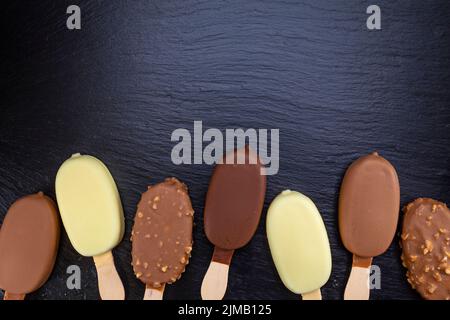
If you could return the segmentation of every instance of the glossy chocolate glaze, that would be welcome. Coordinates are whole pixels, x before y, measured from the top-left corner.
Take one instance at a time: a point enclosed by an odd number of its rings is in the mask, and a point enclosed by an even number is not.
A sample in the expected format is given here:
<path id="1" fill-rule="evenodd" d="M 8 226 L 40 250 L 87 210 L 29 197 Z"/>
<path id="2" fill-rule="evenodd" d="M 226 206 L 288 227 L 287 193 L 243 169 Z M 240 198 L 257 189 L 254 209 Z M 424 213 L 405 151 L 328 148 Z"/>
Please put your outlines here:
<path id="1" fill-rule="evenodd" d="M 393 239 L 397 226 L 400 202 L 400 189 L 397 174 L 394 167 L 385 159 L 377 154 L 377 152 L 357 159 L 347 170 L 342 183 L 339 200 L 339 229 L 344 246 L 355 255 L 367 258 L 379 255 L 386 251 Z"/>
<path id="2" fill-rule="evenodd" d="M 207 238 L 217 247 L 222 249 L 233 250 L 244 246 L 250 241 L 254 234 L 259 223 L 263 206 L 266 188 L 266 176 L 261 174 L 261 170 L 262 166 L 256 154 L 247 147 L 241 149 L 232 151 L 231 156 L 245 155 L 246 160 L 245 164 L 229 164 L 225 163 L 226 156 L 225 155 L 223 163 L 217 165 L 212 175 L 206 199 L 204 215 L 204 225 Z"/>

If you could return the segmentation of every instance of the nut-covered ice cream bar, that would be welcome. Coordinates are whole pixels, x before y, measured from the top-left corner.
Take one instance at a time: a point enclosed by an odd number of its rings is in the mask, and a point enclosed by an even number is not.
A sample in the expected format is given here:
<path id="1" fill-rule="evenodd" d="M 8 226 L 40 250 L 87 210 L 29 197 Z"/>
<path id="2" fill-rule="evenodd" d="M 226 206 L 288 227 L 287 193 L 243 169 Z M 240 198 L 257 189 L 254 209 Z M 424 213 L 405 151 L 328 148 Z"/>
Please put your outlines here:
<path id="1" fill-rule="evenodd" d="M 223 162 L 216 166 L 212 176 L 206 198 L 204 214 L 204 225 L 206 236 L 215 246 L 211 264 L 202 284 L 201 294 L 203 299 L 222 299 L 226 290 L 229 265 L 235 249 L 241 248 L 249 242 L 253 236 L 259 223 L 264 202 L 266 187 L 266 177 L 262 173 L 263 167 L 256 153 L 247 146 L 245 148 L 234 150 L 224 156 Z"/>
<path id="2" fill-rule="evenodd" d="M 132 263 L 136 277 L 146 284 L 146 291 L 144 299 L 154 300 L 162 299 L 165 284 L 171 284 L 179 279 L 189 261 L 193 244 L 192 235 L 194 210 L 193 210 L 186 186 L 175 178 L 169 178 L 163 182 L 150 187 L 142 196 L 137 208 L 132 235 Z"/>
<path id="3" fill-rule="evenodd" d="M 111 300 L 123 300 L 125 296 L 123 286 L 115 267 L 111 250 L 121 242 L 124 231 L 124 219 L 121 201 L 114 179 L 106 166 L 99 160 L 92 156 L 76 154 L 62 164 L 56 178 L 56 195 L 63 223 L 72 244 L 79 253 L 84 256 L 93 257 L 98 273 L 100 295 L 102 299 Z"/>
<path id="4" fill-rule="evenodd" d="M 39 289 L 47 280 L 53 269 L 58 249 L 60 230 L 59 218 L 56 207 L 53 201 L 41 192 L 40 193 L 24 197 L 16 201 L 10 208 L 3 222 L 0 232 L 0 288 L 5 291 L 4 299 L 24 299 L 25 295 Z"/>
<path id="5" fill-rule="evenodd" d="M 331 252 L 326 229 L 320 214 L 312 200 L 299 192 L 286 190 L 276 197 L 272 202 L 268 210 L 266 228 L 271 253 L 280 278 L 288 289 L 297 294 L 301 294 L 304 300 L 321 300 L 320 288 L 328 281 L 331 271 Z"/>
<path id="6" fill-rule="evenodd" d="M 407 279 L 411 286 L 419 292 L 423 298 L 431 300 L 450 300 L 450 211 L 444 203 L 428 198 L 419 198 L 405 207 L 401 242 L 403 251 L 402 256 L 403 265 L 408 269 L 407 274 Z"/>
<path id="7" fill-rule="evenodd" d="M 339 230 L 344 245 L 353 255 L 353 266 L 344 296 L 345 299 L 369 299 L 368 279 L 372 258 L 386 252 L 393 239 L 397 226 L 400 203 L 400 188 L 397 174 L 395 169 L 386 159 L 374 153 L 357 159 L 347 170 L 342 183 L 339 200 Z"/>

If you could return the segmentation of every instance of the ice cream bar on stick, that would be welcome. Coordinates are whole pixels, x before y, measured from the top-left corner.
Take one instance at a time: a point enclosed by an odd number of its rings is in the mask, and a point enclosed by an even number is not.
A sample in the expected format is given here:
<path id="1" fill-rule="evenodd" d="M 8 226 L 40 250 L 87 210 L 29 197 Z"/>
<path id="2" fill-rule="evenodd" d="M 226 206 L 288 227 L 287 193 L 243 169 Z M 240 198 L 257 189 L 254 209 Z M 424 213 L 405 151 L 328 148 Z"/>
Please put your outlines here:
<path id="1" fill-rule="evenodd" d="M 15 202 L 8 211 L 0 231 L 0 288 L 5 290 L 4 300 L 23 300 L 27 294 L 37 290 L 45 283 L 53 270 L 58 248 L 60 232 L 59 219 L 55 203 L 41 192 L 40 193 L 23 197 Z"/>
<path id="2" fill-rule="evenodd" d="M 326 228 L 319 212 L 312 200 L 299 192 L 286 190 L 276 197 L 271 204 L 268 210 L 266 228 L 270 249 L 278 274 L 286 287 L 291 291 L 302 296 L 304 300 L 322 300 L 321 288 L 328 280 L 330 276 L 332 263 L 330 247 Z"/>
<path id="3" fill-rule="evenodd" d="M 193 244 L 192 235 L 194 210 L 193 210 L 186 186 L 175 178 L 169 178 L 163 182 L 150 187 L 142 196 L 137 208 L 132 235 L 132 264 L 136 277 L 146 285 L 144 300 L 162 300 L 166 284 L 172 284 L 180 278 L 190 258 Z"/>
<path id="4" fill-rule="evenodd" d="M 210 242 L 215 245 L 212 261 L 204 278 L 201 289 L 201 295 L 203 300 L 221 300 L 224 296 L 227 288 L 229 267 L 234 251 L 244 246 L 251 240 L 258 226 L 264 201 L 266 186 L 266 178 L 263 174 L 263 167 L 256 153 L 247 146 L 240 149 L 236 149 L 225 155 L 221 163 L 216 166 L 210 181 L 205 204 L 204 219 L 204 226 L 206 235 Z"/>
<path id="5" fill-rule="evenodd" d="M 403 208 L 404 214 L 401 241 L 402 253 L 401 257 L 403 265 L 409 270 L 406 272 L 408 282 L 424 299 L 431 300 L 450 300 L 450 210 L 445 203 L 429 198 L 418 198 Z"/>
<path id="6" fill-rule="evenodd" d="M 347 170 L 342 183 L 339 199 L 339 230 L 344 245 L 353 255 L 352 269 L 344 294 L 344 300 L 368 300 L 370 295 L 369 280 L 370 269 L 373 258 L 383 253 L 387 250 L 393 239 L 397 227 L 400 204 L 400 189 L 398 177 L 395 168 L 385 159 L 376 153 L 372 153 L 355 161 Z"/>
<path id="7" fill-rule="evenodd" d="M 122 206 L 119 194 L 114 180 L 106 166 L 99 160 L 91 156 L 75 154 L 60 167 L 56 179 L 56 194 L 62 220 L 70 240 L 76 251 L 85 257 L 93 257 L 97 271 L 100 295 L 103 300 L 121 300 L 125 298 L 124 288 L 116 269 L 111 250 L 118 245 L 124 234 L 124 219 Z"/>

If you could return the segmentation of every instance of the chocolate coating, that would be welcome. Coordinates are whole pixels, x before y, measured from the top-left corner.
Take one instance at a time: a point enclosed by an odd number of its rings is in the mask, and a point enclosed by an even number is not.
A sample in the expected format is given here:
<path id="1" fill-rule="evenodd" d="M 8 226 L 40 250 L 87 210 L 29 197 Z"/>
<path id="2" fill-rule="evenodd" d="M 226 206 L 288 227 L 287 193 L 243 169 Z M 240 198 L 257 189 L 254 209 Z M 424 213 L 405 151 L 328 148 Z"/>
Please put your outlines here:
<path id="1" fill-rule="evenodd" d="M 433 300 L 450 300 L 450 211 L 444 203 L 428 198 L 419 198 L 406 206 L 403 210 L 405 214 L 404 216 L 401 242 L 403 250 L 402 257 L 403 265 L 408 269 L 407 274 L 407 278 L 412 287 L 418 291 L 423 298 Z"/>
<path id="2" fill-rule="evenodd" d="M 136 277 L 150 287 L 159 288 L 166 283 L 172 283 L 179 279 L 189 261 L 193 243 L 192 239 L 193 219 L 194 210 L 193 210 L 186 186 L 175 178 L 169 178 L 162 183 L 149 187 L 148 191 L 143 194 L 139 203 L 132 233 L 132 263 Z"/>
<path id="3" fill-rule="evenodd" d="M 262 166 L 256 154 L 247 147 L 232 151 L 235 158 L 239 154 L 245 153 L 246 160 L 245 164 L 231 164 L 221 163 L 216 166 L 210 181 L 206 199 L 204 215 L 204 224 L 206 236 L 214 245 L 223 249 L 233 250 L 244 246 L 250 241 L 256 230 L 260 219 L 263 206 L 266 188 L 266 176 L 261 174 L 261 170 Z"/>
<path id="4" fill-rule="evenodd" d="M 24 197 L 16 201 L 9 209 L 0 230 L 0 288 L 12 294 L 26 294 L 35 291 L 45 283 L 52 271 L 55 261 L 59 242 L 60 230 L 59 218 L 56 207 L 53 201 L 42 193 L 38 193 Z"/>
<path id="5" fill-rule="evenodd" d="M 394 167 L 385 159 L 377 154 L 377 152 L 357 159 L 347 170 L 342 183 L 339 200 L 339 228 L 341 237 L 345 247 L 351 252 L 361 257 L 374 257 L 385 252 L 391 243 L 396 231 L 400 206 L 400 188 L 397 174 Z"/>

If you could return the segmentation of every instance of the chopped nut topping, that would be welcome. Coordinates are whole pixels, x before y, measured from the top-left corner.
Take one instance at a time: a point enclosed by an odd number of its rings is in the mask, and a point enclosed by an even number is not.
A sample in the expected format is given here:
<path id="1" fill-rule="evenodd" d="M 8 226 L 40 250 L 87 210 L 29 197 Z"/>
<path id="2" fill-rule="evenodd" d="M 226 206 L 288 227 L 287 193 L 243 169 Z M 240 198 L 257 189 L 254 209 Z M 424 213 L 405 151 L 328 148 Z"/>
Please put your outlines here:
<path id="1" fill-rule="evenodd" d="M 185 248 L 185 251 L 188 255 L 189 254 L 192 252 L 192 248 L 193 247 L 189 246 Z"/>
<path id="2" fill-rule="evenodd" d="M 161 199 L 160 198 L 159 196 L 155 196 L 153 200 L 153 202 L 157 202 Z"/>
<path id="3" fill-rule="evenodd" d="M 448 275 L 450 275 L 450 267 L 448 267 L 445 269 L 445 273 Z"/>
<path id="4" fill-rule="evenodd" d="M 409 236 L 409 233 L 405 233 L 407 234 L 402 234 L 401 236 L 402 240 L 407 240 Z"/>
<path id="5" fill-rule="evenodd" d="M 145 215 L 141 212 L 137 212 L 139 213 L 137 214 L 138 218 L 141 218 Z"/>
<path id="6" fill-rule="evenodd" d="M 184 257 L 182 257 L 180 261 L 182 264 L 186 263 L 186 258 Z"/>
<path id="7" fill-rule="evenodd" d="M 137 272 L 139 273 L 136 273 L 136 277 L 138 278 L 142 277 L 143 274 L 141 272 Z"/>
<path id="8" fill-rule="evenodd" d="M 437 272 L 433 274 L 433 277 L 437 280 L 435 281 L 441 282 L 442 280 L 442 279 L 441 275 Z"/>
<path id="9" fill-rule="evenodd" d="M 149 238 L 151 237 L 150 234 L 146 234 L 144 237 L 148 239 Z"/>
<path id="10" fill-rule="evenodd" d="M 167 272 L 168 268 L 168 266 L 163 266 L 162 268 L 161 266 L 161 270 L 163 273 Z"/>
<path id="11" fill-rule="evenodd" d="M 157 210 L 157 205 L 155 202 L 152 206 L 152 209 Z"/>
<path id="12" fill-rule="evenodd" d="M 433 243 L 429 240 L 425 240 L 425 246 L 428 251 L 431 252 L 433 251 Z"/>
<path id="13" fill-rule="evenodd" d="M 145 269 L 149 268 L 148 267 L 148 263 L 147 262 L 143 262 L 145 263 L 143 264 Z"/>
<path id="14" fill-rule="evenodd" d="M 430 284 L 428 288 L 428 292 L 431 294 L 434 293 L 437 288 L 438 287 L 434 284 Z"/>

